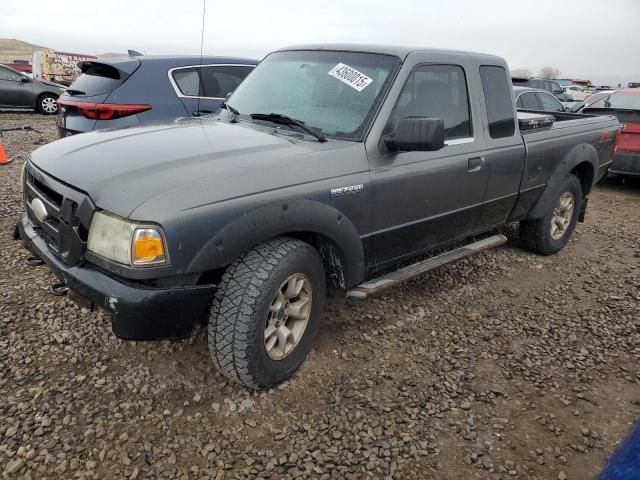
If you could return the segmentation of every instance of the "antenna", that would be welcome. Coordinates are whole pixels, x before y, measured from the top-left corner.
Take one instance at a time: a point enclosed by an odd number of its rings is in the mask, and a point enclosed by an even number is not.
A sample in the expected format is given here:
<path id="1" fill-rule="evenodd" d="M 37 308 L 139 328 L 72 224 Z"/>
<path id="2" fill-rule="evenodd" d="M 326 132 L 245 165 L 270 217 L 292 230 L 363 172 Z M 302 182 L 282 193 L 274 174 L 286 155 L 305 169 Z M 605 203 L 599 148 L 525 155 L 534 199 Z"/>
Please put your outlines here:
<path id="1" fill-rule="evenodd" d="M 199 89 L 203 87 L 203 84 L 201 76 L 202 72 L 203 56 L 203 49 L 204 31 L 206 8 L 206 0 L 203 0 L 202 20 L 201 31 L 200 59 L 200 67 L 198 73 Z M 203 93 L 199 91 L 199 94 L 197 100 L 197 107 L 196 111 L 198 116 L 200 116 L 200 98 Z"/>

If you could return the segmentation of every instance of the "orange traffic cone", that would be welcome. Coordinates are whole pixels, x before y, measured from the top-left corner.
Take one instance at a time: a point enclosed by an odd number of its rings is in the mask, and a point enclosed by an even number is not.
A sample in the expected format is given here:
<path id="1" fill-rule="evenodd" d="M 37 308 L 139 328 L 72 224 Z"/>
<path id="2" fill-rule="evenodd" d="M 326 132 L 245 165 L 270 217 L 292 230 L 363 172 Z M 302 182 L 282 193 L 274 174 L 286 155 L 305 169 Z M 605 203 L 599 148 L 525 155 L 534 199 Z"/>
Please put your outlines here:
<path id="1" fill-rule="evenodd" d="M 13 159 L 8 159 L 8 158 L 1 143 L 0 144 L 0 165 L 2 165 L 10 163 Z"/>

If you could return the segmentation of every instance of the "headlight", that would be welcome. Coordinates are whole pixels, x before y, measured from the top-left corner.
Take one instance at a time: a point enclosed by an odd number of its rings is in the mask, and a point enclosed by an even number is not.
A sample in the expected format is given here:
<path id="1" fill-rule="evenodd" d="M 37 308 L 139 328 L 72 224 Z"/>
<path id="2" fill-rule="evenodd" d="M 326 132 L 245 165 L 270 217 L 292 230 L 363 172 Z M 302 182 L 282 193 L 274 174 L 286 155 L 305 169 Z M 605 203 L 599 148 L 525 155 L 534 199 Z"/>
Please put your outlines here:
<path id="1" fill-rule="evenodd" d="M 123 264 L 137 266 L 159 265 L 167 263 L 167 256 L 163 232 L 160 227 L 155 226 L 141 225 L 121 219 L 105 212 L 97 212 L 93 217 L 89 232 L 87 248 L 92 252 L 107 259 Z"/>

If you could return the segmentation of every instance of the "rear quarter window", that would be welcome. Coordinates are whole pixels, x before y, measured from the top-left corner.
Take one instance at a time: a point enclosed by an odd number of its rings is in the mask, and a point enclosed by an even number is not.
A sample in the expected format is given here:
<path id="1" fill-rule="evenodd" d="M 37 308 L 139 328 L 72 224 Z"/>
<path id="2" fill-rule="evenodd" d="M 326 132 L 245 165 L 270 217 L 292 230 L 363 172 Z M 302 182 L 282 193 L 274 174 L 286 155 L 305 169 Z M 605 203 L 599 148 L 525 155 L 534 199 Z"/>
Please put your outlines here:
<path id="1" fill-rule="evenodd" d="M 487 112 L 490 136 L 494 139 L 509 137 L 515 135 L 515 125 L 514 110 L 512 100 L 510 84 L 506 69 L 499 66 L 482 66 L 479 68 Z"/>
<path id="2" fill-rule="evenodd" d="M 521 94 L 517 102 L 517 107 L 520 108 L 530 110 L 539 110 L 540 108 L 538 101 L 535 94 L 536 93 L 528 92 L 527 93 Z"/>

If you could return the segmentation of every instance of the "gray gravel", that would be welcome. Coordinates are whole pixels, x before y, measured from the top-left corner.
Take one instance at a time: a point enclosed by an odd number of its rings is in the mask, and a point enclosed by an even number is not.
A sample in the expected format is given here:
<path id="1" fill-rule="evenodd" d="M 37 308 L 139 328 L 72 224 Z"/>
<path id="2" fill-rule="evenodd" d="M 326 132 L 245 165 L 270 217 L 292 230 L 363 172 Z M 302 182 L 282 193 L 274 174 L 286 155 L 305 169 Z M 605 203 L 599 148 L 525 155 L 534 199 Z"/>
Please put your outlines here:
<path id="1" fill-rule="evenodd" d="M 229 383 L 215 371 L 207 353 L 205 331 L 199 330 L 189 342 L 127 343 L 112 336 L 108 315 L 79 309 L 66 298 L 51 297 L 43 290 L 55 280 L 44 267 L 30 268 L 24 264 L 27 253 L 9 237 L 20 208 L 18 183 L 21 159 L 0 168 L 0 316 L 0 473 L 5 478 L 57 479 L 62 478 L 322 478 L 466 479 L 479 478 L 581 479 L 593 477 L 640 411 L 640 182 L 610 181 L 593 193 L 587 218 L 566 251 L 551 257 L 534 256 L 519 249 L 515 229 L 506 229 L 511 241 L 506 247 L 440 269 L 367 302 L 351 302 L 338 295 L 331 296 L 317 345 L 297 376 L 275 390 L 256 394 Z M 45 133 L 7 133 L 1 141 L 11 156 L 25 155 L 39 144 L 55 138 L 54 119 L 32 114 L 0 113 L 0 126 L 30 125 Z"/>

